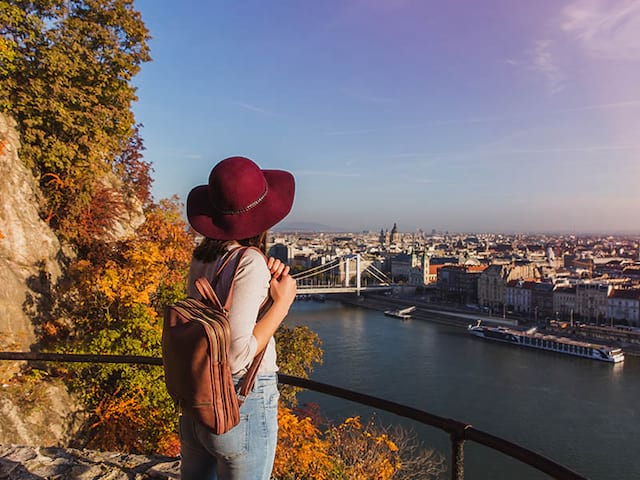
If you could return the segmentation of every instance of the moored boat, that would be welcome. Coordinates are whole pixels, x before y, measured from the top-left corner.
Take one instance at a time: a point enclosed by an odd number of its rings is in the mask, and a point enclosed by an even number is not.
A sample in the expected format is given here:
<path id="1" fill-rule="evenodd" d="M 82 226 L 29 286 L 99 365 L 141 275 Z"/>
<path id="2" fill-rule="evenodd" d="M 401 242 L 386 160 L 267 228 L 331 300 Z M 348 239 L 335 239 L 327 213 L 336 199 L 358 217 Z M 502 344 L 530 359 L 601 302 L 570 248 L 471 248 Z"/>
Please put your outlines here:
<path id="1" fill-rule="evenodd" d="M 415 306 L 411 306 L 403 309 L 393 310 L 388 310 L 384 311 L 385 315 L 406 320 L 411 319 L 411 314 L 416 308 Z"/>
<path id="2" fill-rule="evenodd" d="M 495 327 L 482 325 L 479 319 L 476 325 L 469 325 L 468 330 L 472 335 L 482 338 L 511 344 L 519 346 L 544 350 L 608 362 L 615 363 L 624 362 L 624 353 L 621 348 L 584 342 L 563 337 L 539 333 L 535 327 L 525 331 L 516 330 L 500 326 Z"/>

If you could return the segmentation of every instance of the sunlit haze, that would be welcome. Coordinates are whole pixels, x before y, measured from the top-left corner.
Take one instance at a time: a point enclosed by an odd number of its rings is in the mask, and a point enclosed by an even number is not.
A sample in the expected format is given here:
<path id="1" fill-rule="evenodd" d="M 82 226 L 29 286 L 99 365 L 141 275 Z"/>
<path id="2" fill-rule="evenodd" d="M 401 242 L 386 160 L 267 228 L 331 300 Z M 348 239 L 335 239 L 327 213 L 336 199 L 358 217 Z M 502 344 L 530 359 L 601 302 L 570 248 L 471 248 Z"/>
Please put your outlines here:
<path id="1" fill-rule="evenodd" d="M 352 230 L 390 228 L 396 221 L 400 230 L 492 231 L 640 232 L 640 136 L 640 1 L 557 1 L 515 2 L 508 0 L 439 2 L 391 0 L 233 2 L 144 0 L 135 2 L 153 38 L 150 43 L 153 62 L 145 65 L 137 79 L 139 101 L 134 108 L 147 147 L 145 158 L 153 163 L 156 199 L 177 194 L 183 199 L 193 185 L 205 183 L 212 165 L 229 155 L 248 155 L 262 167 L 289 169 L 297 178 L 297 198 L 288 223 L 313 222 L 337 229 Z"/>

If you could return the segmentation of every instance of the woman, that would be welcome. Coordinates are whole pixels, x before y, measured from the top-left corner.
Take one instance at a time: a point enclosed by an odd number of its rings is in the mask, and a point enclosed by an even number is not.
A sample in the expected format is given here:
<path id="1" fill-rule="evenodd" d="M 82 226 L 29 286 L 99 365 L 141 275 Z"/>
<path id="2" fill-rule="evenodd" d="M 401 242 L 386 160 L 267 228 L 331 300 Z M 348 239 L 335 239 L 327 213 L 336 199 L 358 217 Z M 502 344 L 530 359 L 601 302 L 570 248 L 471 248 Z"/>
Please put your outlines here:
<path id="1" fill-rule="evenodd" d="M 230 157 L 217 164 L 210 173 L 208 185 L 196 186 L 187 197 L 187 216 L 192 227 L 206 238 L 195 248 L 189 275 L 188 290 L 190 296 L 198 296 L 194 283 L 197 278 L 205 276 L 211 280 L 226 256 L 236 254 L 233 250 L 243 245 L 257 247 L 261 252 L 251 248 L 243 252 L 235 278 L 229 316 L 231 335 L 229 362 L 237 385 L 256 355 L 266 348 L 253 389 L 240 409 L 241 423 L 223 435 L 215 435 L 185 412 L 180 416 L 181 461 L 182 480 L 230 479 L 235 480 L 269 480 L 272 469 L 277 439 L 277 405 L 278 399 L 276 354 L 273 334 L 286 316 L 296 294 L 296 281 L 288 275 L 290 268 L 274 258 L 265 259 L 266 231 L 287 215 L 292 207 L 295 187 L 293 176 L 288 172 L 277 170 L 262 170 L 252 161 L 243 157 Z M 274 303 L 257 323 L 258 311 L 269 295 Z"/>

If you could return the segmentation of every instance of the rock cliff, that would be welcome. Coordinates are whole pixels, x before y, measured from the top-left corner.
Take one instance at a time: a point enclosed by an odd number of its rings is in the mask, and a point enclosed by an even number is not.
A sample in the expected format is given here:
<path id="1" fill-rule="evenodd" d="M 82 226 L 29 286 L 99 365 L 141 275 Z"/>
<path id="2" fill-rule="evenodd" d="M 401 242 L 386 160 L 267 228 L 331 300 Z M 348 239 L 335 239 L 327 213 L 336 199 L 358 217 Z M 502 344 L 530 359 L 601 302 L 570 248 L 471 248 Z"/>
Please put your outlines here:
<path id="1" fill-rule="evenodd" d="M 48 320 L 57 282 L 63 278 L 65 263 L 74 256 L 73 248 L 62 246 L 55 234 L 39 216 L 39 198 L 41 194 L 36 179 L 19 157 L 20 141 L 15 122 L 9 117 L 0 113 L 0 255 L 0 276 L 2 283 L 0 290 L 0 351 L 26 351 L 37 349 L 36 327 L 34 323 Z M 0 361 L 0 443 L 55 446 L 67 445 L 84 419 L 81 405 L 67 390 L 61 382 L 40 373 L 22 376 L 20 362 Z M 102 241 L 113 241 L 133 235 L 137 227 L 143 223 L 145 218 L 140 202 L 126 191 L 121 180 L 112 175 L 108 175 L 97 181 L 120 197 L 118 201 L 127 206 L 114 221 L 109 231 L 103 234 Z"/>
<path id="2" fill-rule="evenodd" d="M 3 280 L 3 285 L 0 291 L 0 351 L 22 351 L 29 350 L 35 341 L 34 327 L 30 319 L 36 315 L 37 306 L 45 303 L 43 297 L 46 293 L 50 284 L 55 282 L 62 272 L 59 262 L 61 255 L 61 245 L 49 226 L 39 217 L 37 200 L 38 186 L 30 170 L 25 167 L 18 155 L 20 144 L 14 121 L 0 113 L 0 197 L 2 201 L 0 205 L 0 276 Z M 0 361 L 0 380 L 8 378 L 17 371 L 18 365 Z"/>

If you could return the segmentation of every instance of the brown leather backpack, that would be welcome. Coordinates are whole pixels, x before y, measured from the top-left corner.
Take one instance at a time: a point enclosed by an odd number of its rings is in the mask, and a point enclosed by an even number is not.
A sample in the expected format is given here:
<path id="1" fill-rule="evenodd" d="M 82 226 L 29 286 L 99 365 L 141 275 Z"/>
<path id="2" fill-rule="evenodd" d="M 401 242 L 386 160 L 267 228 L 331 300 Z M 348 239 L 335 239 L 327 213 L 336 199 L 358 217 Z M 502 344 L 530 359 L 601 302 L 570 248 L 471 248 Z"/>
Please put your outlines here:
<path id="1" fill-rule="evenodd" d="M 248 248 L 238 248 L 227 254 L 214 279 L 214 285 L 218 285 L 220 279 L 231 273 L 224 306 L 209 281 L 203 277 L 196 280 L 195 284 L 203 300 L 189 297 L 165 308 L 162 342 L 163 363 L 167 390 L 180 409 L 188 412 L 215 434 L 225 433 L 240 422 L 239 408 L 253 386 L 258 369 L 264 355 L 264 350 L 257 354 L 243 379 L 238 394 L 236 392 L 228 360 L 230 341 L 230 330 L 228 313 L 231 301 L 235 276 L 241 259 Z M 258 320 L 262 317 L 270 305 L 268 301 L 260 308 Z"/>

